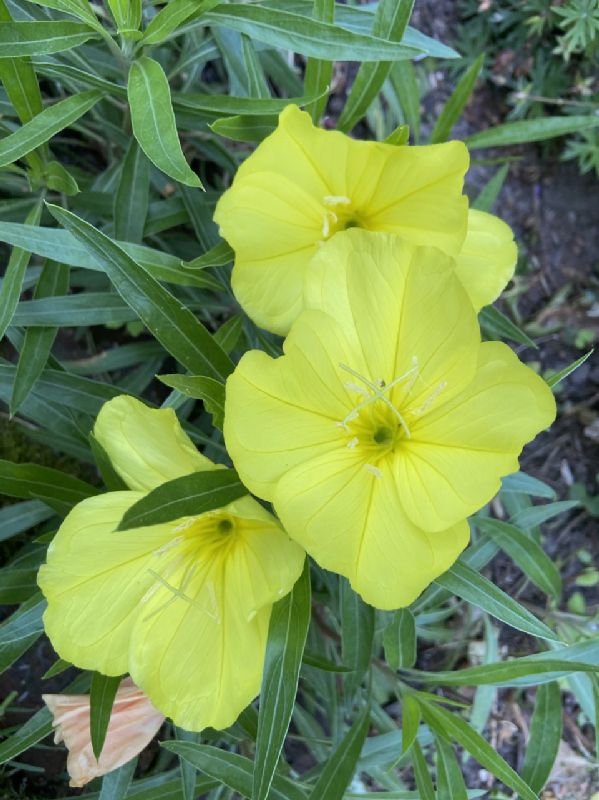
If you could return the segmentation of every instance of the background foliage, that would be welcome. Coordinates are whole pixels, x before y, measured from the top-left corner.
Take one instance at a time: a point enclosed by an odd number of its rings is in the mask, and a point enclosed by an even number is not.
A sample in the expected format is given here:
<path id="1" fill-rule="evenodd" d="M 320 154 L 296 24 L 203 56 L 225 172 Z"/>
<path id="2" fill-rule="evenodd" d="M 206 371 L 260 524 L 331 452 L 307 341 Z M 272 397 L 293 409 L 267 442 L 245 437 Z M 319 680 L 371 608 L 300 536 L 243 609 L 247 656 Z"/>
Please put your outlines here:
<path id="1" fill-rule="evenodd" d="M 0 790 L 5 797 L 59 796 L 67 792 L 46 743 L 51 721 L 38 696 L 47 690 L 91 691 L 98 745 L 113 693 L 102 676 L 83 674 L 52 657 L 42 632 L 43 601 L 36 587 L 35 575 L 61 519 L 81 498 L 114 487 L 115 476 L 90 431 L 101 404 L 122 391 L 176 409 L 191 437 L 212 459 L 228 463 L 221 436 L 224 379 L 241 353 L 253 346 L 280 353 L 280 340 L 259 330 L 239 311 L 229 287 L 230 251 L 212 222 L 213 205 L 252 146 L 275 127 L 278 112 L 291 98 L 320 119 L 342 62 L 353 62 L 337 123 L 340 129 L 395 142 L 445 142 L 459 122 L 484 63 L 484 15 L 498 12 L 495 2 L 462 29 L 473 31 L 466 58 L 408 26 L 413 2 L 388 0 L 362 6 L 319 0 L 270 0 L 230 3 L 207 0 L 171 0 L 167 3 L 71 0 L 0 0 L 0 128 L 0 240 L 6 247 L 6 266 L 0 289 L 2 439 L 0 531 L 0 600 L 5 606 L 0 632 L 3 697 Z M 409 609 L 384 614 L 364 604 L 343 580 L 313 566 L 273 613 L 262 702 L 246 709 L 231 730 L 190 735 L 166 725 L 157 745 L 86 792 L 86 797 L 190 800 L 194 797 L 308 800 L 366 797 L 460 800 L 486 793 L 535 798 L 549 777 L 562 737 L 562 691 L 584 741 L 594 746 L 599 649 L 594 606 L 566 604 L 559 563 L 545 555 L 543 526 L 579 504 L 577 499 L 559 500 L 552 486 L 524 473 L 507 478 L 496 501 L 472 520 L 473 544 L 453 568 L 432 585 Z M 468 188 L 477 208 L 490 210 L 499 196 L 513 154 L 500 148 L 572 134 L 595 137 L 599 119 L 587 106 L 542 104 L 552 112 L 474 132 L 466 140 L 476 160 L 484 149 L 492 175 L 482 188 Z M 538 2 L 513 22 L 513 34 L 528 41 L 558 35 L 559 62 L 584 71 L 596 51 L 596 31 L 576 33 L 565 15 L 550 11 L 550 22 L 529 24 Z M 533 714 L 523 762 L 501 754 L 496 698 L 506 690 Z M 421 119 L 423 78 L 441 59 L 455 60 L 456 88 L 433 119 Z M 480 319 L 487 338 L 504 338 L 534 359 L 535 344 L 505 309 L 485 308 Z M 494 557 L 515 565 L 517 580 L 501 589 L 484 575 Z M 556 385 L 573 367 L 550 378 Z M 524 4 L 506 3 L 516 15 Z"/>

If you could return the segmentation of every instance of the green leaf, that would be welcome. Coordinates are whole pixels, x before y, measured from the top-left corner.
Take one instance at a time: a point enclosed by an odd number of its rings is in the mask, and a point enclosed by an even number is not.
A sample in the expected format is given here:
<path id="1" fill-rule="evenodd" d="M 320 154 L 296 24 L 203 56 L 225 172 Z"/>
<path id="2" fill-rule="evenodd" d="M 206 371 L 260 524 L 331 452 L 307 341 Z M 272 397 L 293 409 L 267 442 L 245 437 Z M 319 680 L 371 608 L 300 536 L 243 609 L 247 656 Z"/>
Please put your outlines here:
<path id="1" fill-rule="evenodd" d="M 3 494 L 23 499 L 37 498 L 42 500 L 60 514 L 64 514 L 73 506 L 84 499 L 98 493 L 97 488 L 77 478 L 54 469 L 33 464 L 18 464 L 5 460 L 0 460 L 0 482 Z"/>
<path id="2" fill-rule="evenodd" d="M 414 141 L 418 143 L 420 136 L 420 88 L 414 67 L 410 61 L 404 61 L 394 65 L 390 74 L 391 85 L 396 95 L 406 120 L 414 136 Z"/>
<path id="3" fill-rule="evenodd" d="M 355 33 L 332 24 L 307 18 L 303 15 L 257 5 L 251 6 L 231 2 L 205 15 L 205 23 L 214 26 L 220 26 L 243 33 L 255 40 L 263 42 L 273 47 L 285 49 L 324 60 L 377 61 L 394 61 L 413 58 L 420 52 L 415 48 L 401 45 L 368 35 Z"/>
<path id="4" fill-rule="evenodd" d="M 93 270 L 105 271 L 103 264 L 95 255 L 66 230 L 10 223 L 0 221 L 0 241 L 25 249 L 42 257 L 53 259 L 59 251 L 61 258 L 61 263 Z M 180 259 L 170 254 L 139 245 L 119 241 L 118 246 L 157 280 L 179 284 L 205 286 L 206 276 L 191 275 L 181 267 Z"/>
<path id="5" fill-rule="evenodd" d="M 562 660 L 557 657 L 555 650 L 533 656 L 528 656 L 490 664 L 485 664 L 453 671 L 425 672 L 414 670 L 405 674 L 418 683 L 452 686 L 517 686 L 522 685 L 521 677 L 536 676 L 540 685 L 577 672 L 599 672 L 599 666 L 576 661 Z M 542 659 L 537 657 L 543 655 Z"/>
<path id="6" fill-rule="evenodd" d="M 100 758 L 104 744 L 114 701 L 122 676 L 110 677 L 94 672 L 92 677 L 90 697 L 90 730 L 93 753 L 96 759 Z"/>
<path id="7" fill-rule="evenodd" d="M 246 798 L 251 798 L 252 790 L 253 764 L 251 760 L 243 756 L 223 750 L 213 746 L 179 741 L 167 741 L 162 743 L 162 747 L 178 755 L 190 763 L 197 769 L 220 781 L 234 791 Z M 297 780 L 292 780 L 275 774 L 269 796 L 269 800 L 306 800 L 306 795 L 299 787 Z"/>
<path id="8" fill-rule="evenodd" d="M 117 529 L 121 531 L 163 523 L 189 516 L 195 516 L 223 507 L 247 494 L 247 490 L 240 481 L 235 470 L 218 469 L 208 471 L 196 472 L 166 482 L 150 492 L 130 507 L 124 515 Z"/>
<path id="9" fill-rule="evenodd" d="M 71 326 L 83 326 L 105 324 L 117 325 L 137 319 L 137 314 L 115 293 L 106 293 L 88 292 L 70 295 L 19 302 L 13 318 L 13 325 L 26 327 Z"/>
<path id="10" fill-rule="evenodd" d="M 511 521 L 513 524 L 523 528 L 530 529 L 534 528 L 561 514 L 580 507 L 579 501 L 574 500 L 572 501 L 558 501 L 550 503 L 523 508 L 514 515 Z"/>
<path id="11" fill-rule="evenodd" d="M 306 558 L 302 575 L 288 595 L 275 603 L 271 614 L 261 690 L 252 793 L 252 800 L 266 800 L 270 795 L 270 789 L 292 715 L 297 689 L 301 663 L 311 616 L 310 566 Z"/>
<path id="12" fill-rule="evenodd" d="M 49 189 L 70 196 L 75 196 L 79 191 L 78 184 L 71 174 L 67 171 L 65 167 L 57 161 L 51 161 L 48 165 L 45 172 L 46 184 Z"/>
<path id="13" fill-rule="evenodd" d="M 15 246 L 10 256 L 0 291 L 0 339 L 2 339 L 13 318 L 18 303 L 31 253 L 27 250 Z M 40 219 L 42 206 L 42 198 L 38 198 L 25 220 L 27 225 L 37 225 Z"/>
<path id="14" fill-rule="evenodd" d="M 475 209 L 487 212 L 491 212 L 498 197 L 509 172 L 510 164 L 506 163 L 497 170 L 497 171 L 485 185 L 471 205 Z"/>
<path id="15" fill-rule="evenodd" d="M 465 107 L 473 91 L 484 62 L 485 54 L 483 53 L 477 58 L 461 77 L 438 117 L 430 138 L 430 144 L 442 143 L 447 141 L 454 126 L 458 122 Z"/>
<path id="16" fill-rule="evenodd" d="M 437 736 L 435 739 L 437 754 L 437 800 L 467 800 L 468 796 L 463 776 L 453 749 L 452 745 L 445 740 L 442 736 Z"/>
<path id="17" fill-rule="evenodd" d="M 274 131 L 278 123 L 278 115 L 236 115 L 219 119 L 209 125 L 211 130 L 221 136 L 229 138 L 236 141 L 253 142 L 258 142 Z"/>
<path id="18" fill-rule="evenodd" d="M 592 115 L 585 116 L 560 116 L 552 117 L 548 116 L 535 119 L 510 122 L 490 128 L 468 137 L 464 140 L 470 149 L 505 146 L 530 142 L 535 142 L 592 129 L 599 126 L 599 117 Z"/>
<path id="19" fill-rule="evenodd" d="M 46 365 L 57 333 L 57 327 L 38 327 L 26 330 L 23 344 L 20 354 L 12 389 L 11 397 L 9 405 L 11 415 L 15 414 L 24 402 Z M 35 299 L 65 294 L 69 287 L 69 268 L 53 262 L 46 262 L 38 282 L 34 295 Z"/>
<path id="20" fill-rule="evenodd" d="M 530 726 L 530 732 L 524 762 L 521 771 L 522 777 L 535 793 L 540 793 L 546 784 L 556 759 L 562 732 L 562 706 L 559 685 L 553 682 L 541 686 L 537 689 L 535 707 Z"/>
<path id="21" fill-rule="evenodd" d="M 359 686 L 371 663 L 374 632 L 374 609 L 363 601 L 359 595 L 352 589 L 347 579 L 341 578 L 340 584 L 341 623 L 342 633 L 342 661 L 353 671 L 344 678 L 345 691 L 348 699 L 352 697 Z"/>
<path id="22" fill-rule="evenodd" d="M 480 531 L 490 536 L 532 582 L 545 593 L 557 599 L 561 596 L 562 583 L 559 571 L 554 563 L 546 554 L 537 541 L 514 525 L 498 520 L 487 518 L 477 517 L 475 525 Z"/>
<path id="23" fill-rule="evenodd" d="M 249 96 L 253 98 L 265 99 L 270 98 L 270 93 L 264 71 L 256 53 L 251 39 L 247 35 L 241 34 L 243 60 L 245 67 Z"/>
<path id="24" fill-rule="evenodd" d="M 225 322 L 214 335 L 215 339 L 226 353 L 231 353 L 237 345 L 242 332 L 243 324 L 243 318 L 241 314 L 236 314 Z"/>
<path id="25" fill-rule="evenodd" d="M 142 18 L 142 0 L 107 0 L 112 14 L 117 24 L 118 32 L 122 34 L 127 38 L 132 34 L 138 32 Z"/>
<path id="26" fill-rule="evenodd" d="M 201 374 L 224 380 L 233 368 L 233 364 L 213 338 L 195 316 L 115 243 L 95 228 L 75 215 L 56 206 L 47 205 L 52 214 L 102 265 L 118 292 L 167 351 L 192 373 Z"/>
<path id="27" fill-rule="evenodd" d="M 114 199 L 114 234 L 116 239 L 138 243 L 142 241 L 149 203 L 150 169 L 150 163 L 135 139 L 131 138 L 124 158 L 119 182 Z"/>
<path id="28" fill-rule="evenodd" d="M 140 146 L 152 163 L 173 179 L 189 186 L 203 188 L 199 177 L 191 170 L 185 159 L 178 136 L 168 80 L 160 64 L 147 56 L 143 56 L 131 64 L 128 83 L 128 94 L 133 132 Z"/>
<path id="29" fill-rule="evenodd" d="M 14 734 L 0 743 L 0 765 L 10 761 L 50 734 L 52 730 L 52 716 L 49 710 L 44 707 L 34 715 Z"/>
<path id="30" fill-rule="evenodd" d="M 10 101 L 22 123 L 27 123 L 43 110 L 42 99 L 34 69 L 29 59 L 21 58 L 17 59 L 0 59 L 0 78 Z"/>
<path id="31" fill-rule="evenodd" d="M 105 450 L 91 431 L 88 437 L 93 456 L 99 471 L 103 479 L 108 491 L 119 491 L 128 489 L 126 484 L 114 468 Z"/>
<path id="32" fill-rule="evenodd" d="M 419 800 L 436 800 L 434 788 L 430 774 L 430 771 L 425 759 L 419 742 L 416 739 L 413 743 L 411 751 L 413 769 L 417 789 L 419 793 Z"/>
<path id="33" fill-rule="evenodd" d="M 104 776 L 102 780 L 102 786 L 98 800 L 124 800 L 125 797 L 132 797 L 128 792 L 137 763 L 137 757 L 131 760 Z"/>
<path id="34" fill-rule="evenodd" d="M 328 60 L 309 58 L 306 65 L 304 80 L 304 90 L 307 95 L 312 94 L 320 95 L 319 98 L 305 108 L 317 125 L 326 107 L 333 71 L 333 62 Z M 334 24 L 335 4 L 334 0 L 314 0 L 314 11 L 313 15 L 316 20 L 330 24 Z"/>
<path id="35" fill-rule="evenodd" d="M 191 16 L 197 16 L 217 6 L 221 0 L 173 0 L 163 7 L 150 22 L 141 39 L 140 45 L 154 45 L 162 42 Z"/>
<path id="36" fill-rule="evenodd" d="M 415 741 L 419 730 L 421 719 L 421 712 L 420 705 L 412 694 L 405 693 L 402 698 L 402 744 L 401 753 L 404 754 L 409 750 Z"/>
<path id="37" fill-rule="evenodd" d="M 534 341 L 499 310 L 493 306 L 487 306 L 481 310 L 479 317 L 480 325 L 484 332 L 492 338 L 499 339 L 507 338 L 538 350 L 538 348 Z"/>
<path id="38" fill-rule="evenodd" d="M 63 20 L 64 21 L 18 22 L 5 22 L 0 25 L 0 58 L 16 58 L 54 53 L 64 51 L 82 44 L 91 38 L 95 38 L 97 34 L 89 25 Z"/>
<path id="39" fill-rule="evenodd" d="M 361 64 L 342 112 L 337 124 L 337 128 L 343 131 L 349 131 L 365 115 L 372 102 L 378 95 L 392 67 L 392 63 L 383 61 L 377 64 L 369 63 Z M 401 42 L 412 12 L 414 0 L 380 0 L 376 9 L 373 22 L 372 35 L 390 42 Z"/>
<path id="40" fill-rule="evenodd" d="M 82 116 L 100 100 L 102 93 L 96 90 L 93 90 L 69 97 L 47 108 L 13 133 L 0 140 L 0 167 L 6 166 L 18 160 L 49 140 L 57 133 L 66 128 Z"/>
<path id="41" fill-rule="evenodd" d="M 410 132 L 409 125 L 403 124 L 395 128 L 390 135 L 385 138 L 384 143 L 397 146 L 401 146 L 409 144 L 409 140 Z"/>
<path id="42" fill-rule="evenodd" d="M 590 350 L 590 351 L 550 377 L 546 381 L 549 387 L 553 388 L 572 373 L 588 359 L 593 354 L 594 350 Z"/>
<path id="43" fill-rule="evenodd" d="M 201 270 L 210 267 L 226 266 L 234 260 L 234 251 L 226 242 L 222 241 L 200 256 L 190 261 L 182 262 L 182 266 L 187 269 L 196 270 Z"/>
<path id="44" fill-rule="evenodd" d="M 356 770 L 356 765 L 369 728 L 370 710 L 367 706 L 361 713 L 334 752 L 329 756 L 321 773 L 309 796 L 311 800 L 343 800 L 344 794 Z"/>
<path id="45" fill-rule="evenodd" d="M 436 579 L 435 583 L 476 606 L 481 608 L 496 618 L 517 629 L 538 637 L 553 641 L 558 641 L 558 637 L 543 623 L 499 588 L 463 562 L 458 560 L 454 566 L 440 577 Z"/>
<path id="46" fill-rule="evenodd" d="M 53 516 L 54 511 L 38 500 L 30 500 L 9 505 L 0 508 L 0 542 L 4 541 L 30 529 Z"/>
<path id="47" fill-rule="evenodd" d="M 528 494 L 535 497 L 539 497 L 551 500 L 555 500 L 556 494 L 554 489 L 540 480 L 522 472 L 517 472 L 502 479 L 501 492 Z"/>
<path id="48" fill-rule="evenodd" d="M 416 660 L 416 633 L 414 617 L 408 608 L 404 608 L 395 612 L 392 620 L 384 630 L 383 641 L 386 661 L 392 669 L 409 668 L 413 666 Z"/>
<path id="49" fill-rule="evenodd" d="M 225 387 L 222 382 L 203 376 L 188 376 L 175 374 L 157 376 L 161 382 L 189 397 L 203 400 L 206 409 L 212 416 L 214 426 L 222 431 L 224 420 Z"/>
<path id="50" fill-rule="evenodd" d="M 240 96 L 200 94 L 191 92 L 181 93 L 174 92 L 172 96 L 175 111 L 196 112 L 203 117 L 239 115 L 246 116 L 278 115 L 286 107 L 291 104 L 305 106 L 320 99 L 320 94 L 316 93 L 309 95 L 285 98 L 253 98 Z"/>
<path id="51" fill-rule="evenodd" d="M 537 796 L 526 783 L 504 760 L 489 743 L 466 722 L 456 714 L 448 711 L 440 706 L 422 702 L 422 712 L 425 720 L 430 727 L 442 737 L 454 739 L 486 769 L 505 784 L 518 793 L 523 800 L 538 800 Z"/>
<path id="52" fill-rule="evenodd" d="M 42 617 L 46 607 L 46 601 L 37 593 L 20 606 L 11 616 L 0 624 L 0 672 L 4 671 L 16 661 L 43 633 L 43 626 Z M 0 763 L 4 763 L 1 758 L 4 746 L 0 744 Z"/>
<path id="53" fill-rule="evenodd" d="M 102 30 L 102 26 L 98 21 L 87 0 L 29 0 L 29 2 L 66 13 L 76 17 L 97 29 Z"/>

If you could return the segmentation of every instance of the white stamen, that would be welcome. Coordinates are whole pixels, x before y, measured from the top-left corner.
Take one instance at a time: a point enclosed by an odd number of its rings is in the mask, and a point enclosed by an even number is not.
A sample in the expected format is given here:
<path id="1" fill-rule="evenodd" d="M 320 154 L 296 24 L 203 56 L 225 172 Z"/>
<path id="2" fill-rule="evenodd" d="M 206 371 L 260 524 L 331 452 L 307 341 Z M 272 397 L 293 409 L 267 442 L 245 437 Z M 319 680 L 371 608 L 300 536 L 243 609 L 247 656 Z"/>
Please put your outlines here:
<path id="1" fill-rule="evenodd" d="M 375 466 L 368 463 L 366 463 L 365 465 L 364 463 L 364 468 L 378 479 L 382 479 L 382 473 L 380 469 Z"/>
<path id="2" fill-rule="evenodd" d="M 411 410 L 412 415 L 421 415 L 426 412 L 441 393 L 447 386 L 447 382 L 443 381 L 435 388 L 429 397 L 425 399 L 421 406 Z"/>
<path id="3" fill-rule="evenodd" d="M 359 441 L 358 437 L 353 437 L 347 444 L 348 449 L 353 449 L 358 445 Z"/>
<path id="4" fill-rule="evenodd" d="M 184 536 L 179 536 L 168 542 L 153 552 L 153 555 L 160 556 L 174 548 L 180 544 L 184 540 Z M 187 520 L 185 524 L 184 522 L 185 527 L 189 527 L 190 522 L 194 522 L 192 517 L 191 520 Z M 182 526 L 178 526 L 177 530 L 180 530 Z"/>
<path id="5" fill-rule="evenodd" d="M 329 196 L 324 196 L 323 200 L 326 205 L 351 205 L 351 199 L 345 196 L 335 196 L 331 195 Z"/>

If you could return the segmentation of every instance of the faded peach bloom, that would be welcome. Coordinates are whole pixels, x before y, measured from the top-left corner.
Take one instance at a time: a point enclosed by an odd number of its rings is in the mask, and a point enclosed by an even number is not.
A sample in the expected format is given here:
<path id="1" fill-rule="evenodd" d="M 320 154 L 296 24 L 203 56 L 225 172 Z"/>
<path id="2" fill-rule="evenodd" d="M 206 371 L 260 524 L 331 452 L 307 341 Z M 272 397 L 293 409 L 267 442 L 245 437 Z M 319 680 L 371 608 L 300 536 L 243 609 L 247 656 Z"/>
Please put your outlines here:
<path id="1" fill-rule="evenodd" d="M 55 733 L 55 744 L 63 740 L 68 750 L 67 767 L 70 778 L 69 786 L 81 788 L 95 778 L 115 770 L 133 758 L 146 747 L 162 725 L 165 717 L 155 709 L 149 699 L 129 677 L 121 682 L 115 698 L 104 746 L 98 761 L 93 754 L 90 732 L 90 695 L 78 695 L 44 694 L 42 698 L 52 714 Z"/>

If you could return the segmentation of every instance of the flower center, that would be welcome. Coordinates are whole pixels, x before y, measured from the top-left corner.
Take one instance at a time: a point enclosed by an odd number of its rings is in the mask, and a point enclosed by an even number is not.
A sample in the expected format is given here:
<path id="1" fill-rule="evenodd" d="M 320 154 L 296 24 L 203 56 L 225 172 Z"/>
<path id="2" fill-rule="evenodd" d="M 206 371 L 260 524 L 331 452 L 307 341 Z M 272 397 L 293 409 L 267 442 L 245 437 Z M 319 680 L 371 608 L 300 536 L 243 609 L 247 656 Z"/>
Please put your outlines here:
<path id="1" fill-rule="evenodd" d="M 233 523 L 230 519 L 222 518 L 217 523 L 216 528 L 219 533 L 225 535 L 230 533 L 233 529 Z"/>
<path id="2" fill-rule="evenodd" d="M 381 445 L 388 444 L 393 440 L 394 436 L 394 432 L 390 428 L 385 426 L 381 426 L 376 429 L 373 435 L 373 439 L 376 443 Z"/>
<path id="3" fill-rule="evenodd" d="M 357 214 L 352 207 L 352 202 L 350 198 L 345 196 L 338 196 L 328 195 L 323 197 L 324 208 L 322 228 L 323 241 L 327 240 L 339 231 L 354 227 L 362 227 Z"/>

